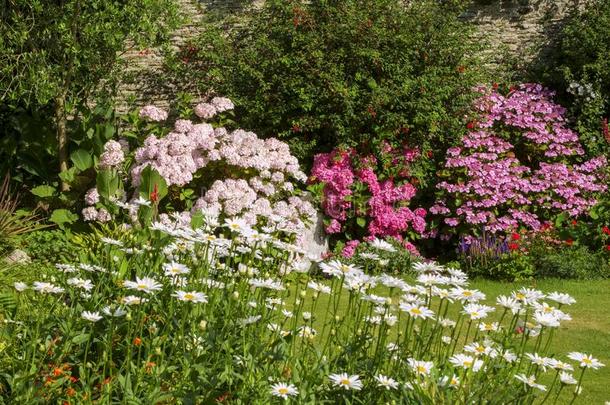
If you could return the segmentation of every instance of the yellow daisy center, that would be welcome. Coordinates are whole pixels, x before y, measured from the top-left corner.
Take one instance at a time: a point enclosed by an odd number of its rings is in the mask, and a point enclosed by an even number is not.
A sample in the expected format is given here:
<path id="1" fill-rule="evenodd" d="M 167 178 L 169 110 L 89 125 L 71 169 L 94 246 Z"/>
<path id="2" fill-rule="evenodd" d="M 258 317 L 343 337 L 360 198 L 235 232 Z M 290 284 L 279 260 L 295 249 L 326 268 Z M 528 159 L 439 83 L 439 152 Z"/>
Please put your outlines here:
<path id="1" fill-rule="evenodd" d="M 288 393 L 288 388 L 282 387 L 278 389 L 278 392 L 283 395 Z"/>
<path id="2" fill-rule="evenodd" d="M 340 384 L 343 385 L 350 385 L 350 380 L 348 379 L 341 379 Z"/>
<path id="3" fill-rule="evenodd" d="M 191 293 L 187 293 L 184 295 L 184 299 L 188 300 L 192 300 L 196 297 Z"/>
<path id="4" fill-rule="evenodd" d="M 412 308 L 411 311 L 412 314 L 418 315 L 422 314 L 422 311 L 418 308 Z"/>

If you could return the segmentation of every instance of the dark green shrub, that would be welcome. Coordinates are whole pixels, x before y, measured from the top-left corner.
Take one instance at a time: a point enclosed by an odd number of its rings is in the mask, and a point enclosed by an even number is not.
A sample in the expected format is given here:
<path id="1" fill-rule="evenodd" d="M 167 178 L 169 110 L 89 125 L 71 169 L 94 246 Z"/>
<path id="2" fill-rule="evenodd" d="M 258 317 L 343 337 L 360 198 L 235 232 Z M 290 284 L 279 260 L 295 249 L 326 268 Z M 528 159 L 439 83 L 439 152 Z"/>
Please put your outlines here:
<path id="1" fill-rule="evenodd" d="M 461 8 L 457 1 L 443 2 L 428 0 L 406 3 L 398 0 L 269 0 L 244 23 L 226 32 L 209 28 L 196 42 L 183 49 L 178 63 L 173 66 L 200 80 L 203 90 L 212 89 L 233 99 L 245 126 L 264 136 L 278 136 L 287 140 L 293 152 L 308 164 L 313 153 L 339 145 L 356 146 L 365 151 L 380 139 L 405 141 L 426 151 L 441 150 L 462 133 L 464 110 L 470 106 L 473 86 L 479 82 L 480 69 L 472 57 L 474 46 L 469 40 L 470 28 L 458 19 Z"/>
<path id="2" fill-rule="evenodd" d="M 533 260 L 535 264 L 537 277 L 554 277 L 570 279 L 587 279 L 606 278 L 610 276 L 610 266 L 600 253 L 595 253 L 583 246 L 579 247 L 567 247 L 560 249 L 547 252 L 538 256 L 535 252 Z"/>
<path id="3" fill-rule="evenodd" d="M 557 89 L 564 100 L 564 105 L 570 105 L 570 114 L 574 120 L 582 143 L 590 155 L 597 155 L 610 152 L 610 135 L 608 135 L 608 119 L 610 115 L 610 0 L 595 0 L 589 3 L 582 13 L 575 11 L 568 20 L 556 41 L 550 55 L 544 54 L 533 69 L 533 75 L 552 88 Z"/>

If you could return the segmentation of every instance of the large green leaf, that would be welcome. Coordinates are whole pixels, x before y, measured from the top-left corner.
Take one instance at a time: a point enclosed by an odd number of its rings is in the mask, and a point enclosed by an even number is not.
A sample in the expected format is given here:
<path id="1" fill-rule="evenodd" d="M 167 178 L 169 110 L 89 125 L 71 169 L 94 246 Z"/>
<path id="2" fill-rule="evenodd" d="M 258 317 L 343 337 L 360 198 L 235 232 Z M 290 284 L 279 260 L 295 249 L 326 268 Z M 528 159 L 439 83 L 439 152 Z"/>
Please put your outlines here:
<path id="1" fill-rule="evenodd" d="M 150 166 L 147 166 L 142 172 L 141 176 L 140 191 L 140 196 L 147 200 L 151 200 L 151 194 L 156 190 L 158 198 L 157 202 L 161 200 L 166 196 L 168 192 L 167 184 L 163 177 L 159 173 L 158 171 Z"/>
<path id="2" fill-rule="evenodd" d="M 117 174 L 114 170 L 109 169 L 106 169 L 98 171 L 96 179 L 96 185 L 99 195 L 107 199 L 111 199 L 115 197 L 119 188 L 119 178 Z"/>
<path id="3" fill-rule="evenodd" d="M 41 198 L 45 198 L 52 197 L 56 192 L 56 188 L 48 185 L 41 185 L 31 189 L 30 191 L 32 194 Z"/>
<path id="4" fill-rule="evenodd" d="M 54 210 L 50 218 L 51 222 L 55 223 L 61 227 L 65 224 L 70 224 L 76 222 L 79 216 L 66 209 L 58 209 Z"/>
<path id="5" fill-rule="evenodd" d="M 82 149 L 76 149 L 70 156 L 70 157 L 74 165 L 81 171 L 86 170 L 93 166 L 93 159 L 90 153 Z"/>

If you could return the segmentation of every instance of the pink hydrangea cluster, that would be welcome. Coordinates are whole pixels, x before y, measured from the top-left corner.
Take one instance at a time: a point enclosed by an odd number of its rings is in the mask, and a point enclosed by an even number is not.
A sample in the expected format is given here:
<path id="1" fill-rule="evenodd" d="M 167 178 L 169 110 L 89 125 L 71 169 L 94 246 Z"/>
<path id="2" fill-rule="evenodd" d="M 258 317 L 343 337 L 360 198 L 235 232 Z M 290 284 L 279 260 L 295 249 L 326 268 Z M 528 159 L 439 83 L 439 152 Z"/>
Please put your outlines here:
<path id="1" fill-rule="evenodd" d="M 125 158 L 123 149 L 125 148 L 121 143 L 113 140 L 109 140 L 104 146 L 104 152 L 100 156 L 99 163 L 99 167 L 103 169 L 117 168 L 117 167 L 124 162 Z"/>
<path id="2" fill-rule="evenodd" d="M 443 173 L 446 179 L 437 184 L 440 196 L 429 212 L 442 216 L 449 233 L 455 232 L 458 226 L 481 229 L 490 232 L 514 230 L 522 226 L 535 230 L 539 228 L 542 220 L 561 212 L 565 212 L 574 217 L 586 212 L 596 203 L 595 194 L 606 190 L 600 178 L 600 171 L 606 164 L 605 157 L 598 157 L 580 164 L 569 163 L 584 153 L 576 133 L 567 127 L 564 116 L 566 110 L 552 101 L 552 93 L 536 84 L 525 84 L 504 96 L 495 91 L 486 91 L 476 105 L 481 116 L 467 125 L 470 130 L 463 138 L 460 146 L 448 149 Z"/>
<path id="3" fill-rule="evenodd" d="M 139 117 L 150 121 L 157 122 L 165 121 L 168 116 L 168 112 L 162 109 L 152 105 L 149 105 L 142 108 L 139 113 Z"/>
<path id="4" fill-rule="evenodd" d="M 134 162 L 129 172 L 133 187 L 139 187 L 142 171 L 148 166 L 154 167 L 165 180 L 168 186 L 191 186 L 196 177 L 217 178 L 195 203 L 192 212 L 202 209 L 222 216 L 243 218 L 251 225 L 258 225 L 301 235 L 306 228 L 306 219 L 315 218 L 316 214 L 313 204 L 294 194 L 295 188 L 294 182 L 305 182 L 306 176 L 300 169 L 298 161 L 290 152 L 288 145 L 276 139 L 259 139 L 256 134 L 239 129 L 231 131 L 221 127 L 215 128 L 204 122 L 197 123 L 179 118 L 174 124 L 172 130 L 164 136 L 149 135 L 140 147 L 133 152 Z M 228 98 L 216 97 L 209 102 L 197 105 L 194 110 L 196 116 L 206 119 L 235 107 Z M 125 159 L 119 142 L 109 141 L 105 146 L 105 151 L 100 160 L 100 167 L 113 167 Z M 140 112 L 141 116 L 153 121 L 159 121 L 167 118 L 167 113 L 153 106 L 147 106 Z M 91 206 L 82 211 L 87 220 L 98 220 L 99 211 Z M 99 202 L 97 191 L 93 189 L 86 194 L 87 205 L 93 205 Z"/>
<path id="5" fill-rule="evenodd" d="M 332 234 L 344 231 L 355 218 L 364 218 L 366 222 L 367 237 L 391 237 L 402 240 L 405 233 L 409 228 L 421 235 L 425 230 L 425 220 L 426 210 L 418 208 L 413 211 L 408 207 L 409 201 L 414 197 L 416 190 L 414 186 L 408 182 L 395 182 L 392 178 L 380 181 L 374 170 L 377 166 L 377 159 L 373 156 L 360 157 L 353 151 L 342 151 L 336 150 L 330 153 L 315 155 L 311 177 L 311 181 L 324 184 L 322 200 L 322 206 L 326 215 L 331 218 L 326 228 L 327 233 Z M 363 198 L 366 202 L 364 211 L 358 209 L 354 201 Z M 417 154 L 409 154 L 411 161 Z M 365 192 L 360 185 L 364 185 Z"/>

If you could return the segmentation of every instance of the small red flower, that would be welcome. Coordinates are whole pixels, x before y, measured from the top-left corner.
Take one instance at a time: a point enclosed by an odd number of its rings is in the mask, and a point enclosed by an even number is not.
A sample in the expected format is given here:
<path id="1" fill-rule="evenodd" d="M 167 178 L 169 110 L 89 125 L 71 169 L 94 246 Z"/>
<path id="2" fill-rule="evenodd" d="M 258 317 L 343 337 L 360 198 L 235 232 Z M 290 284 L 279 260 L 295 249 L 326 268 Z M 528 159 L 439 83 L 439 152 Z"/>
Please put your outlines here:
<path id="1" fill-rule="evenodd" d="M 516 250 L 520 247 L 519 246 L 518 244 L 514 242 L 510 242 L 509 244 L 508 242 L 508 248 L 512 251 Z"/>
<path id="2" fill-rule="evenodd" d="M 468 130 L 469 129 L 474 129 L 476 124 L 476 122 L 475 121 L 471 121 L 469 122 L 468 122 L 466 126 Z"/>
<path id="3" fill-rule="evenodd" d="M 519 240 L 521 239 L 521 235 L 520 234 L 515 232 L 511 234 L 511 239 L 514 240 Z"/>
<path id="4" fill-rule="evenodd" d="M 153 190 L 150 195 L 150 201 L 154 203 L 158 202 L 159 199 L 158 186 L 159 185 L 155 184 Z"/>
<path id="5" fill-rule="evenodd" d="M 291 129 L 292 129 L 292 132 L 299 133 L 297 132 L 301 132 L 301 128 L 298 124 L 294 124 Z"/>
<path id="6" fill-rule="evenodd" d="M 140 346 L 142 343 L 142 339 L 138 337 L 136 337 L 135 339 L 134 337 L 133 344 L 136 346 Z"/>
<path id="7" fill-rule="evenodd" d="M 610 228 L 608 226 L 604 226 L 602 229 L 602 232 L 607 235 L 610 235 Z"/>
<path id="8" fill-rule="evenodd" d="M 428 158 L 432 158 L 433 157 L 433 153 L 430 149 L 430 151 L 427 151 L 426 155 Z"/>
<path id="9" fill-rule="evenodd" d="M 576 220 L 572 220 L 571 223 L 573 226 L 577 224 L 577 221 Z"/>
<path id="10" fill-rule="evenodd" d="M 60 368 L 55 368 L 53 371 L 53 375 L 56 377 L 58 377 L 62 375 L 63 374 L 63 370 Z"/>
<path id="11" fill-rule="evenodd" d="M 497 90 L 499 86 L 498 83 L 493 83 L 492 86 L 493 89 L 496 90 Z"/>
<path id="12" fill-rule="evenodd" d="M 565 240 L 566 245 L 571 246 L 573 245 L 573 240 L 570 238 L 569 238 Z"/>
<path id="13" fill-rule="evenodd" d="M 610 251 L 610 245 L 607 245 L 606 248 L 607 251 Z"/>

